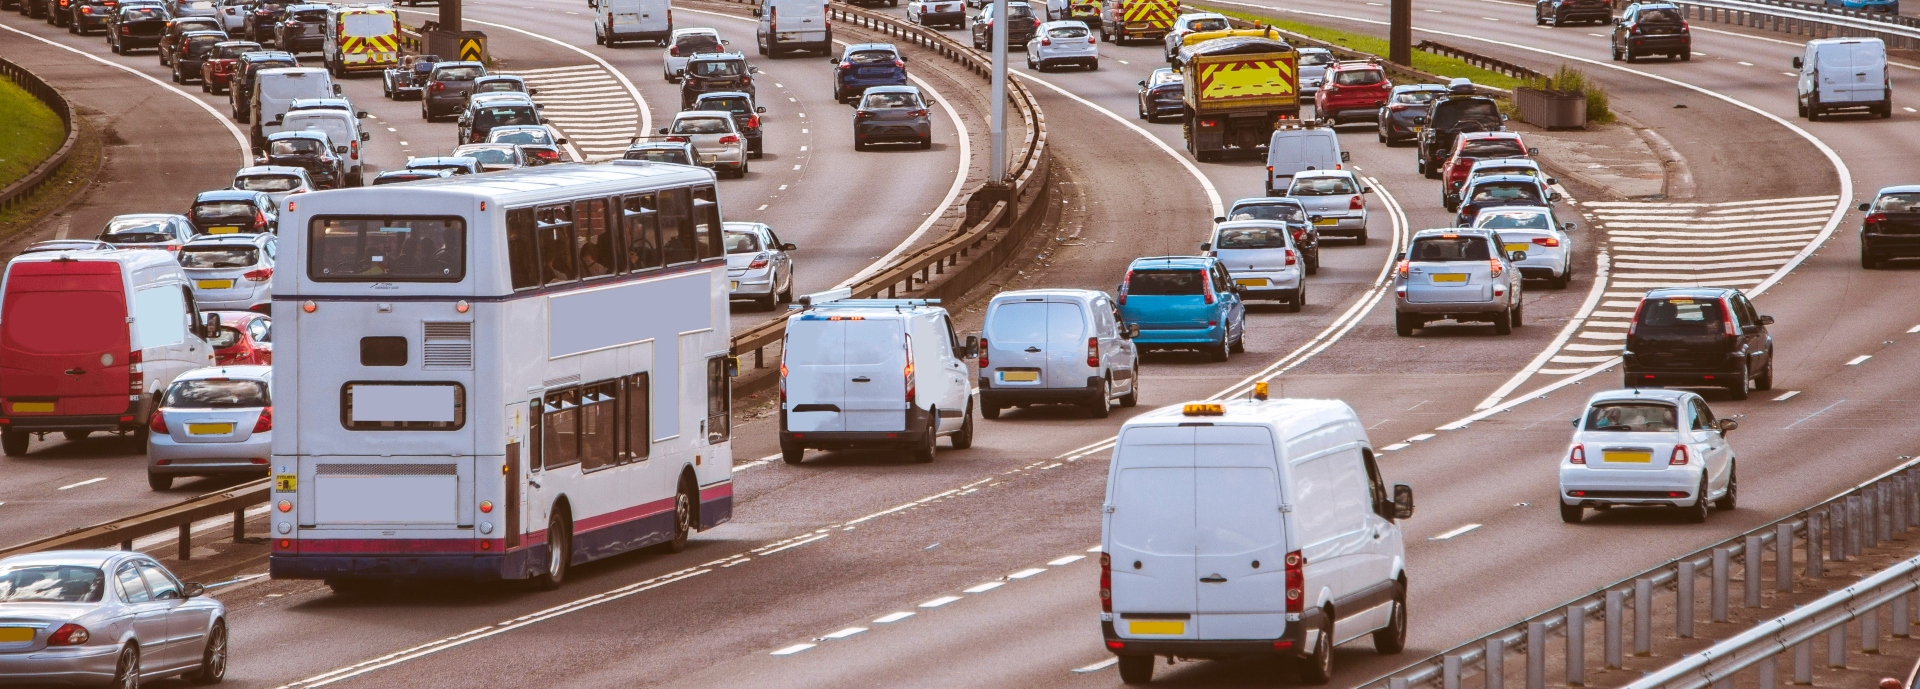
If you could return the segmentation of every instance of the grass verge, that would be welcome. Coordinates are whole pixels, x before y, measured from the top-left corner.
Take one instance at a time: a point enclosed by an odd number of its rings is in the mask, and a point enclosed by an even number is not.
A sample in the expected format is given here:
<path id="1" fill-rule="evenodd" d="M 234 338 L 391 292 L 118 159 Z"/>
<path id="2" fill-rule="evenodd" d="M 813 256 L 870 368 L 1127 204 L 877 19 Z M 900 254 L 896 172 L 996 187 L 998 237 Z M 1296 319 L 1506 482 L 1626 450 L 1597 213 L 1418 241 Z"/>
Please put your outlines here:
<path id="1" fill-rule="evenodd" d="M 0 78 L 0 122 L 7 123 L 6 136 L 0 136 L 0 188 L 25 176 L 58 149 L 65 137 L 64 127 L 58 115 L 30 93 L 9 80 Z"/>
<path id="2" fill-rule="evenodd" d="M 0 212 L 0 241 L 6 241 L 26 231 L 49 214 L 59 209 L 93 182 L 102 165 L 102 137 L 85 116 L 77 116 L 79 136 L 67 162 L 55 171 L 43 184 L 20 203 Z"/>
<path id="3" fill-rule="evenodd" d="M 1197 3 L 1195 7 L 1251 22 L 1261 23 L 1361 52 L 1379 56 L 1384 59 L 1391 49 L 1387 39 L 1245 12 L 1212 7 Z M 1465 77 L 1480 85 L 1510 90 L 1522 84 L 1521 80 L 1499 73 L 1473 66 L 1456 59 L 1415 50 L 1413 54 L 1413 68 L 1449 78 Z"/>

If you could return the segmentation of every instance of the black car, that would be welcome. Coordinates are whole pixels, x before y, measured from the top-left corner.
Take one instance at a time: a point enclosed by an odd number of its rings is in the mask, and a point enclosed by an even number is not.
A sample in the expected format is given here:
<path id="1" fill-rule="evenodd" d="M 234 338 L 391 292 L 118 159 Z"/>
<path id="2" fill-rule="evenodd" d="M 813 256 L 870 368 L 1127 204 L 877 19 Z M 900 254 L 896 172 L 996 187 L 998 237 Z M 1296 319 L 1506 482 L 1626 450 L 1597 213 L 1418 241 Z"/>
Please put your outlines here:
<path id="1" fill-rule="evenodd" d="M 323 5 L 289 5 L 282 17 L 274 25 L 276 47 L 290 53 L 319 52 L 324 49 L 328 8 Z"/>
<path id="2" fill-rule="evenodd" d="M 1876 269 L 1888 259 L 1903 258 L 1920 258 L 1920 184 L 1883 188 L 1873 202 L 1860 204 L 1859 210 L 1867 213 L 1863 221 L 1860 237 L 1862 267 Z"/>
<path id="3" fill-rule="evenodd" d="M 701 94 L 720 92 L 744 92 L 751 96 L 756 95 L 752 74 L 757 73 L 757 68 L 749 64 L 743 55 L 738 53 L 699 54 L 689 59 L 681 83 L 681 109 L 688 109 Z"/>
<path id="4" fill-rule="evenodd" d="M 229 90 L 231 114 L 236 121 L 244 124 L 250 122 L 250 109 L 251 96 L 258 72 L 265 69 L 299 67 L 298 59 L 291 54 L 281 51 L 258 51 L 239 55 L 237 68 L 230 80 Z"/>
<path id="5" fill-rule="evenodd" d="M 159 46 L 168 18 L 166 11 L 157 5 L 140 5 L 129 7 L 121 7 L 110 19 L 108 27 L 108 42 L 112 51 L 117 54 L 123 54 L 136 49 L 155 48 Z"/>
<path id="6" fill-rule="evenodd" d="M 10 6 L 18 11 L 21 15 L 33 18 L 40 18 L 48 15 L 51 0 L 0 0 L 0 6 Z"/>
<path id="7" fill-rule="evenodd" d="M 277 206 L 267 192 L 226 189 L 202 192 L 197 195 L 186 215 L 192 221 L 196 234 L 239 234 L 273 232 L 277 230 Z"/>
<path id="8" fill-rule="evenodd" d="M 46 5 L 46 21 L 50 24 L 56 26 L 70 26 L 72 16 L 73 6 L 79 0 L 42 0 Z"/>
<path id="9" fill-rule="evenodd" d="M 1741 290 L 1727 288 L 1665 288 L 1648 291 L 1636 311 L 1622 355 L 1625 387 L 1698 386 L 1726 387 L 1736 401 L 1746 399 L 1750 390 L 1769 391 L 1773 382 L 1774 343 L 1766 328 L 1774 322 L 1772 317 L 1759 314 Z"/>
<path id="10" fill-rule="evenodd" d="M 756 159 L 762 157 L 762 132 L 759 114 L 766 112 L 764 107 L 756 106 L 751 95 L 744 92 L 712 92 L 699 96 L 690 109 L 697 110 L 723 111 L 731 113 L 737 127 L 745 138 L 749 156 Z"/>
<path id="11" fill-rule="evenodd" d="M 338 188 L 344 186 L 347 165 L 341 157 L 348 151 L 347 144 L 332 142 L 324 132 L 309 130 L 279 132 L 267 136 L 263 154 L 255 162 L 259 165 L 273 165 L 305 168 L 316 185 L 322 188 Z"/>
<path id="12" fill-rule="evenodd" d="M 242 33 L 250 40 L 264 45 L 273 42 L 276 38 L 276 25 L 281 19 L 287 7 L 296 4 L 296 0 L 257 0 L 249 6 L 243 24 Z"/>
<path id="13" fill-rule="evenodd" d="M 97 29 L 102 30 L 106 29 L 110 17 L 118 3 L 111 0 L 75 0 L 68 5 L 70 14 L 67 23 L 68 32 L 79 34 L 85 34 Z"/>
<path id="14" fill-rule="evenodd" d="M 523 94 L 508 93 L 503 94 L 475 95 L 460 115 L 456 127 L 457 145 L 487 142 L 488 132 L 497 126 L 539 125 L 545 123 L 538 113 L 538 106 Z"/>
<path id="15" fill-rule="evenodd" d="M 1535 5 L 1536 24 L 1561 26 L 1571 22 L 1581 22 L 1604 23 L 1612 20 L 1613 0 L 1538 0 Z"/>
<path id="16" fill-rule="evenodd" d="M 224 37 L 224 31 L 219 19 L 211 17 L 195 17 L 178 17 L 168 20 L 161 35 L 157 56 L 160 66 L 164 67 L 169 66 L 179 51 L 181 38 L 189 32 L 202 31 L 220 32 Z"/>
<path id="17" fill-rule="evenodd" d="M 1611 55 L 1613 60 L 1632 62 L 1641 57 L 1653 54 L 1661 54 L 1684 61 L 1691 60 L 1691 45 L 1690 28 L 1679 8 L 1670 4 L 1631 4 L 1617 20 L 1610 36 Z"/>
<path id="18" fill-rule="evenodd" d="M 1445 88 L 1435 84 L 1396 85 L 1390 93 L 1387 103 L 1381 106 L 1378 117 L 1377 136 L 1379 141 L 1390 146 L 1408 139 L 1416 139 L 1430 116 L 1430 110 L 1435 100 L 1447 93 Z"/>
<path id="19" fill-rule="evenodd" d="M 1023 49 L 1036 32 L 1041 20 L 1035 16 L 1030 5 L 1025 2 L 1008 2 L 1005 7 L 1010 20 L 1007 25 L 1008 50 L 1018 47 Z M 990 3 L 971 19 L 971 40 L 973 47 L 979 50 L 988 50 L 992 48 L 994 13 L 994 5 Z"/>
<path id="20" fill-rule="evenodd" d="M 1318 249 L 1321 237 L 1317 226 L 1313 224 L 1303 205 L 1298 200 L 1288 197 L 1254 197 L 1235 201 L 1226 216 L 1216 217 L 1214 223 L 1244 220 L 1272 220 L 1286 223 L 1296 249 L 1301 252 L 1307 275 L 1317 274 L 1320 261 Z"/>
<path id="21" fill-rule="evenodd" d="M 213 53 L 214 47 L 228 41 L 225 32 L 205 31 L 194 31 L 182 35 L 176 42 L 177 47 L 170 61 L 172 67 L 171 78 L 174 83 L 187 83 L 202 80 L 202 65 Z"/>
<path id="22" fill-rule="evenodd" d="M 1169 68 L 1154 69 L 1149 78 L 1138 83 L 1137 100 L 1139 118 L 1151 122 L 1164 117 L 1178 117 L 1183 111 L 1183 77 L 1179 71 Z"/>
<path id="23" fill-rule="evenodd" d="M 1417 171 L 1429 178 L 1438 179 L 1443 165 L 1451 154 L 1457 136 L 1462 132 L 1504 131 L 1506 118 L 1499 110 L 1498 102 L 1492 98 L 1460 92 L 1456 89 L 1433 103 L 1428 120 L 1418 137 Z"/>

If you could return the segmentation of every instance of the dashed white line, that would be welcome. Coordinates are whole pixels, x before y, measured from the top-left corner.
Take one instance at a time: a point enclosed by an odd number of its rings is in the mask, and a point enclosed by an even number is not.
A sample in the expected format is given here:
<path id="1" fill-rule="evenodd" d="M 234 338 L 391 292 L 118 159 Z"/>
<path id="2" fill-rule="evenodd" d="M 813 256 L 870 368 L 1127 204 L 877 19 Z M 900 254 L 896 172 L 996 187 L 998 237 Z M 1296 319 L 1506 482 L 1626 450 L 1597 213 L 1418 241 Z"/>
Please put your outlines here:
<path id="1" fill-rule="evenodd" d="M 1855 366 L 1863 363 L 1872 358 L 1872 355 L 1860 355 L 1848 361 L 1845 365 L 1850 366 Z"/>
<path id="2" fill-rule="evenodd" d="M 1407 443 L 1401 442 L 1403 443 L 1395 443 L 1381 448 L 1382 451 L 1388 452 L 1397 451 L 1411 446 Z"/>
<path id="3" fill-rule="evenodd" d="M 940 607 L 961 600 L 961 598 L 956 596 L 944 596 L 919 604 L 918 608 L 931 609 Z"/>
<path id="4" fill-rule="evenodd" d="M 1788 391 L 1774 398 L 1772 401 L 1784 401 L 1794 397 L 1801 393 L 1795 389 L 1794 391 Z"/>
<path id="5" fill-rule="evenodd" d="M 1428 539 L 1433 541 L 1448 540 L 1480 528 L 1483 525 L 1476 523 L 1470 523 L 1435 536 Z"/>
<path id="6" fill-rule="evenodd" d="M 1088 549 L 1086 552 L 1093 553 L 1100 553 L 1102 550 L 1102 546 L 1097 545 Z"/>
<path id="7" fill-rule="evenodd" d="M 792 169 L 797 171 L 802 169 L 802 165 L 798 164 L 795 164 Z"/>
<path id="8" fill-rule="evenodd" d="M 1069 555 L 1046 563 L 1050 566 L 1063 566 L 1084 559 L 1084 555 Z"/>
<path id="9" fill-rule="evenodd" d="M 851 627 L 842 629 L 821 637 L 824 640 L 837 640 L 849 637 L 868 631 L 868 628 L 862 627 Z"/>
<path id="10" fill-rule="evenodd" d="M 1920 325 L 1916 325 L 1905 332 L 1910 334 L 1915 333 L 1920 333 Z"/>
<path id="11" fill-rule="evenodd" d="M 1435 437 L 1435 433 L 1424 433 L 1412 437 L 1408 439 L 1408 443 L 1424 441 Z"/>
<path id="12" fill-rule="evenodd" d="M 915 615 L 915 613 L 902 611 L 888 614 L 874 620 L 874 624 L 889 624 L 903 620 Z"/>
<path id="13" fill-rule="evenodd" d="M 1015 580 L 1028 578 L 1049 571 L 1043 568 L 1030 568 L 1011 574 L 1006 577 L 1011 580 Z"/>
<path id="14" fill-rule="evenodd" d="M 1003 586 L 1006 582 L 995 581 L 993 582 L 988 582 L 971 587 L 963 590 L 964 593 L 973 594 L 983 593 Z"/>
<path id="15" fill-rule="evenodd" d="M 1906 107 L 1904 105 L 1902 109 L 1910 113 L 1919 112 L 1915 108 L 1911 107 Z"/>
<path id="16" fill-rule="evenodd" d="M 792 655 L 807 650 L 816 646 L 816 644 L 810 643 L 802 643 L 786 647 L 772 652 L 771 655 L 776 656 L 785 656 Z"/>
<path id="17" fill-rule="evenodd" d="M 1099 671 L 1117 664 L 1119 657 L 1111 657 L 1103 661 L 1072 670 L 1075 673 L 1090 673 Z M 1379 3 L 1367 3 L 1371 5 L 1376 5 Z"/>
<path id="18" fill-rule="evenodd" d="M 766 210 L 769 206 L 769 204 L 762 204 L 755 210 L 762 211 Z"/>
<path id="19" fill-rule="evenodd" d="M 107 477 L 97 477 L 91 479 L 59 487 L 57 490 L 63 491 L 100 482 L 107 480 Z"/>

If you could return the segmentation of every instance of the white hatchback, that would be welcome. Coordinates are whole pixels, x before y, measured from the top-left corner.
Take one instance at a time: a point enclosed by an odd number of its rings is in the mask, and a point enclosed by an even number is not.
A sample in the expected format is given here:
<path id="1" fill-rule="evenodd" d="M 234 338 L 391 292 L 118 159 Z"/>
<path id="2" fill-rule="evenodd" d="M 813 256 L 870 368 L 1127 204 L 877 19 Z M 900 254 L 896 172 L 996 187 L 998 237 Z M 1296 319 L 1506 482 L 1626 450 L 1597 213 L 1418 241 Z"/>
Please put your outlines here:
<path id="1" fill-rule="evenodd" d="M 1082 66 L 1089 70 L 1097 70 L 1099 66 L 1098 40 L 1084 22 L 1076 20 L 1046 22 L 1039 27 L 1026 46 L 1027 69 L 1043 72 L 1054 66 L 1073 65 Z"/>
<path id="2" fill-rule="evenodd" d="M 1546 279 L 1553 288 L 1561 289 L 1567 286 L 1574 273 L 1573 257 L 1574 249 L 1570 232 L 1575 225 L 1571 222 L 1561 222 L 1550 207 L 1517 206 L 1491 209 L 1476 216 L 1473 227 L 1497 232 L 1505 251 L 1509 253 L 1524 251 L 1527 258 L 1514 262 L 1526 279 Z"/>
<path id="3" fill-rule="evenodd" d="M 1734 418 L 1716 419 L 1700 395 L 1678 390 L 1641 388 L 1606 391 L 1592 395 L 1582 415 L 1574 419 L 1573 441 L 1559 468 L 1559 503 L 1563 522 L 1579 523 L 1588 507 L 1604 510 L 1617 506 L 1657 506 L 1683 509 L 1687 520 L 1696 523 L 1706 520 L 1709 504 L 1720 510 L 1733 510 L 1737 502 L 1736 454 L 1725 437 L 1739 425 Z"/>

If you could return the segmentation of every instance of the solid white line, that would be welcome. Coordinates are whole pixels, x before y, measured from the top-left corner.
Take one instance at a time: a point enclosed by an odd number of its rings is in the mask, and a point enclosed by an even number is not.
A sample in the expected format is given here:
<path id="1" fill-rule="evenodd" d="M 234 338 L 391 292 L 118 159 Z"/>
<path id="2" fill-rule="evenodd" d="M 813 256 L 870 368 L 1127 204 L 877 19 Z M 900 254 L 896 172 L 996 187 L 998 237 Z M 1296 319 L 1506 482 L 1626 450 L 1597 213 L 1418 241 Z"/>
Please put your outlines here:
<path id="1" fill-rule="evenodd" d="M 1003 586 L 1006 582 L 994 581 L 977 585 L 963 590 L 963 593 L 974 594 L 984 593 Z"/>
<path id="2" fill-rule="evenodd" d="M 63 491 L 100 482 L 107 480 L 107 477 L 97 477 L 91 479 L 59 487 L 57 490 Z"/>
<path id="3" fill-rule="evenodd" d="M 1863 363 L 1872 358 L 1872 355 L 1860 355 L 1848 361 L 1845 365 L 1850 366 L 1856 366 Z M 105 480 L 103 479 L 94 479 L 97 480 Z"/>
<path id="4" fill-rule="evenodd" d="M 961 600 L 961 597 L 951 596 L 944 596 L 919 604 L 919 607 L 925 609 L 937 608 Z"/>
<path id="5" fill-rule="evenodd" d="M 1088 549 L 1086 552 L 1093 553 L 1098 553 L 1102 552 L 1102 546 L 1097 545 Z"/>
<path id="6" fill-rule="evenodd" d="M 1076 554 L 1062 557 L 1047 563 L 1050 566 L 1063 566 L 1084 559 L 1085 556 Z"/>
<path id="7" fill-rule="evenodd" d="M 1090 673 L 1099 671 L 1117 664 L 1119 657 L 1111 657 L 1105 660 L 1089 665 L 1071 670 L 1075 673 Z"/>
<path id="8" fill-rule="evenodd" d="M 95 62 L 125 71 L 185 98 L 212 116 L 228 130 L 238 145 L 243 167 L 252 165 L 251 146 L 248 135 L 240 130 L 237 125 L 206 102 L 175 86 L 139 71 L 129 66 L 110 61 L 78 49 L 8 26 L 0 25 L 1 28 L 84 57 Z"/>
<path id="9" fill-rule="evenodd" d="M 1788 391 L 1774 398 L 1773 401 L 1784 401 L 1794 397 L 1801 393 L 1795 389 L 1794 391 Z"/>
<path id="10" fill-rule="evenodd" d="M 820 534 L 790 543 L 759 553 L 762 556 L 768 555 L 824 539 L 832 534 L 829 533 L 825 534 Z"/>
<path id="11" fill-rule="evenodd" d="M 801 643 L 773 651 L 770 655 L 779 656 L 785 656 L 792 655 L 807 650 L 816 646 L 816 644 L 808 643 Z"/>
<path id="12" fill-rule="evenodd" d="M 1178 151 L 1146 129 L 1102 106 L 1060 87 L 1045 79 L 1018 70 L 1009 70 L 1009 74 L 1043 85 L 1057 93 L 1094 110 L 1117 122 L 1145 138 L 1181 164 L 1199 183 L 1209 199 L 1213 217 L 1224 215 L 1224 207 L 1221 197 L 1210 179 L 1182 152 Z"/>
<path id="13" fill-rule="evenodd" d="M 874 624 L 888 624 L 900 621 L 908 618 L 916 614 L 912 612 L 894 612 L 873 620 Z"/>
<path id="14" fill-rule="evenodd" d="M 1050 571 L 1044 568 L 1030 568 L 1007 575 L 1007 579 L 1014 580 L 1029 578 L 1048 571 Z"/>
<path id="15" fill-rule="evenodd" d="M 1470 523 L 1429 538 L 1430 541 L 1448 540 L 1479 528 L 1483 525 L 1476 523 Z"/>
<path id="16" fill-rule="evenodd" d="M 1516 388 L 1545 366 L 1569 339 L 1573 333 L 1584 325 L 1602 298 L 1610 278 L 1610 258 L 1607 251 L 1603 250 L 1597 255 L 1595 280 L 1588 295 L 1574 315 L 1549 344 L 1527 364 L 1475 407 L 1475 411 L 1484 410 L 1498 404 Z"/>

